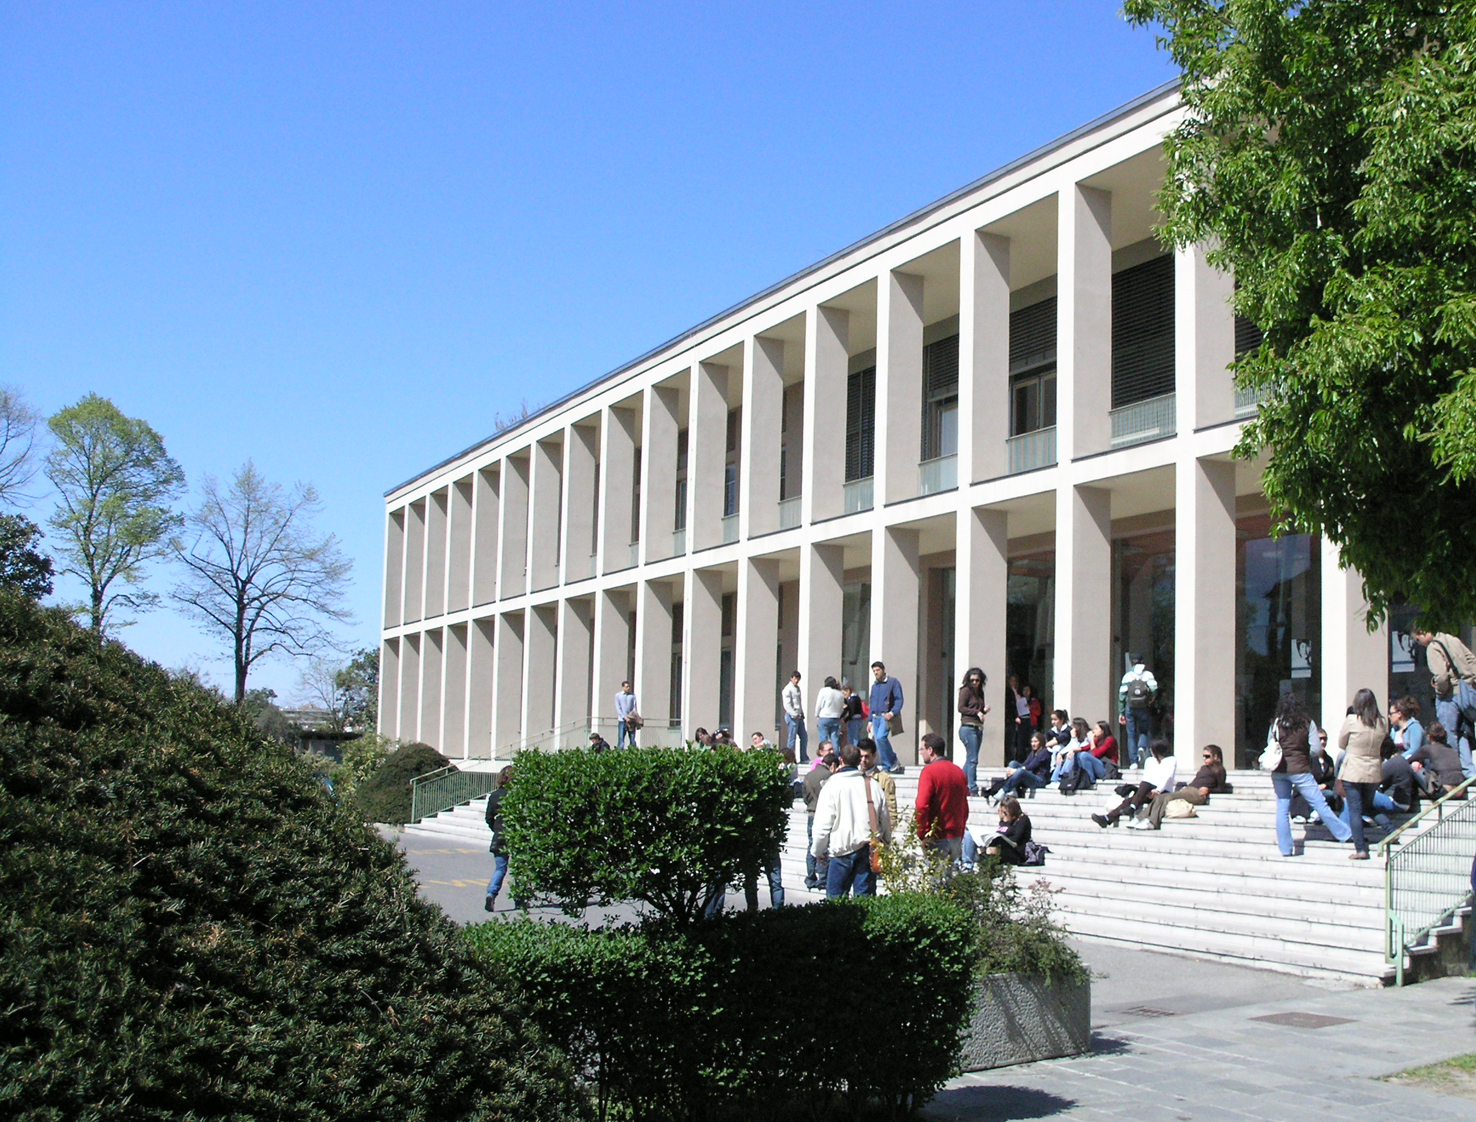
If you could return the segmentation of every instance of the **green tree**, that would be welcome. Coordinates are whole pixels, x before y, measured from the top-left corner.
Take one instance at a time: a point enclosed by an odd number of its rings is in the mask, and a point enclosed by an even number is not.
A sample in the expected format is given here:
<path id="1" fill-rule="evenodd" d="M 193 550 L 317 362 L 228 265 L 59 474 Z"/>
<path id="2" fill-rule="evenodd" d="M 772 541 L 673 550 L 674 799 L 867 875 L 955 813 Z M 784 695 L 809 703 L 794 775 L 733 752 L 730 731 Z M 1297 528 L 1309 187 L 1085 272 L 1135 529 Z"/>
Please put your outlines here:
<path id="1" fill-rule="evenodd" d="M 354 729 L 371 732 L 377 729 L 377 707 L 379 686 L 380 652 L 378 648 L 364 648 L 357 652 L 346 666 L 340 669 L 335 676 L 335 683 L 339 692 L 345 725 Z"/>
<path id="2" fill-rule="evenodd" d="M 38 546 L 42 531 L 33 523 L 20 515 L 0 514 L 0 588 L 17 592 L 32 600 L 38 600 L 52 592 L 52 560 L 39 551 Z"/>
<path id="3" fill-rule="evenodd" d="M 56 443 L 45 459 L 45 474 L 59 493 L 58 507 L 48 523 L 58 532 L 65 573 L 76 576 L 89 586 L 89 600 L 85 607 L 93 632 L 102 633 L 115 609 L 147 610 L 158 604 L 158 595 L 139 589 L 147 563 L 168 553 L 167 538 L 181 522 L 170 506 L 185 484 L 184 472 L 168 454 L 161 437 L 146 422 L 125 416 L 110 400 L 91 393 L 49 419 L 48 425 Z"/>
<path id="4" fill-rule="evenodd" d="M 1128 19 L 1162 28 L 1161 40 L 1183 72 L 1184 121 L 1168 138 L 1169 175 L 1161 197 L 1170 241 L 1209 244 L 1209 260 L 1237 278 L 1236 309 L 1263 329 L 1264 343 L 1236 365 L 1239 384 L 1259 390 L 1263 404 L 1236 451 L 1247 457 L 1270 451 L 1263 485 L 1284 527 L 1326 535 L 1361 574 L 1375 619 L 1401 596 L 1418 604 L 1428 625 L 1451 625 L 1476 616 L 1476 252 L 1476 8 L 1471 4 L 1329 0 L 1126 0 Z"/>
<path id="5" fill-rule="evenodd" d="M 273 653 L 310 657 L 334 646 L 326 624 L 351 618 L 343 602 L 351 562 L 342 555 L 336 535 L 318 535 L 311 520 L 322 508 L 314 488 L 299 484 L 290 491 L 263 479 L 249 459 L 224 490 L 213 477 L 205 478 L 202 503 L 187 516 L 188 543 L 175 539 L 172 550 L 186 569 L 186 579 L 173 591 L 174 600 L 208 632 L 226 641 L 234 661 L 234 697 L 238 704 L 246 698 L 248 674 L 257 661 Z"/>

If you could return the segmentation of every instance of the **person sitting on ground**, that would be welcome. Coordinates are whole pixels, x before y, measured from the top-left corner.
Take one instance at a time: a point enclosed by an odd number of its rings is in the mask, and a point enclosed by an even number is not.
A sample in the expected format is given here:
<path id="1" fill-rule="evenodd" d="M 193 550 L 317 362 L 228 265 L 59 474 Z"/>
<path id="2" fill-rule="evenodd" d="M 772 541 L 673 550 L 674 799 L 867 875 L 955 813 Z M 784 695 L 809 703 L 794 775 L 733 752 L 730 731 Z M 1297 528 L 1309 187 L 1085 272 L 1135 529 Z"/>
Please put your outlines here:
<path id="1" fill-rule="evenodd" d="M 1327 731 L 1319 728 L 1316 740 L 1309 738 L 1311 775 L 1326 802 L 1335 813 L 1341 813 L 1343 800 L 1336 794 L 1337 772 L 1333 759 L 1327 751 Z M 1321 820 L 1319 814 L 1311 808 L 1302 794 L 1294 790 L 1291 798 L 1290 815 L 1293 822 L 1317 822 Z"/>
<path id="2" fill-rule="evenodd" d="M 807 813 L 807 842 L 805 887 L 813 890 L 821 887 L 825 884 L 828 872 L 828 860 L 815 857 L 809 846 L 813 846 L 814 816 L 822 788 L 839 765 L 833 743 L 826 739 L 820 742 L 813 767 L 805 777 L 803 784 L 803 798 Z"/>
<path id="3" fill-rule="evenodd" d="M 1465 780 L 1458 751 L 1448 744 L 1448 732 L 1440 722 L 1432 722 L 1426 731 L 1427 739 L 1409 761 L 1418 778 L 1422 779 L 1426 792 L 1433 798 L 1438 799 L 1462 784 Z"/>
<path id="4" fill-rule="evenodd" d="M 1401 750 L 1406 759 L 1412 759 L 1425 740 L 1425 732 L 1418 718 L 1421 706 L 1413 696 L 1405 696 L 1395 703 L 1396 720 L 1394 725 L 1398 730 L 1398 740 L 1401 746 Z"/>
<path id="5" fill-rule="evenodd" d="M 1159 830 L 1170 801 L 1182 801 L 1196 807 L 1205 805 L 1212 794 L 1223 791 L 1226 784 L 1226 770 L 1223 763 L 1223 752 L 1219 746 L 1210 743 L 1202 751 L 1202 765 L 1190 783 L 1176 791 L 1161 791 L 1154 796 L 1149 808 L 1146 829 Z"/>
<path id="6" fill-rule="evenodd" d="M 1151 758 L 1144 764 L 1141 779 L 1136 789 L 1119 804 L 1104 815 L 1093 813 L 1091 819 L 1102 828 L 1117 825 L 1124 814 L 1135 815 L 1150 802 L 1153 797 L 1162 791 L 1172 791 L 1176 772 L 1176 763 L 1169 741 L 1162 739 L 1152 741 L 1149 749 Z"/>
<path id="7" fill-rule="evenodd" d="M 1031 735 L 1031 753 L 1026 759 L 1008 770 L 1006 776 L 992 781 L 991 786 L 980 793 L 987 799 L 1012 795 L 1021 790 L 1028 791 L 1031 798 L 1035 789 L 1047 785 L 1051 769 L 1052 752 L 1045 739 L 1045 734 L 1037 732 Z"/>
<path id="8" fill-rule="evenodd" d="M 1020 865 L 1025 861 L 1025 846 L 1031 839 L 1031 825 L 1029 817 L 1025 815 L 1018 800 L 1011 796 L 1002 800 L 999 809 L 999 826 L 995 835 L 986 842 L 984 852 L 986 856 L 996 856 L 1005 864 Z"/>
<path id="9" fill-rule="evenodd" d="M 880 786 L 884 794 L 892 822 L 898 822 L 898 807 L 895 778 L 880 767 L 878 750 L 874 740 L 869 737 L 863 737 L 856 743 L 860 754 L 859 765 L 862 773 Z"/>

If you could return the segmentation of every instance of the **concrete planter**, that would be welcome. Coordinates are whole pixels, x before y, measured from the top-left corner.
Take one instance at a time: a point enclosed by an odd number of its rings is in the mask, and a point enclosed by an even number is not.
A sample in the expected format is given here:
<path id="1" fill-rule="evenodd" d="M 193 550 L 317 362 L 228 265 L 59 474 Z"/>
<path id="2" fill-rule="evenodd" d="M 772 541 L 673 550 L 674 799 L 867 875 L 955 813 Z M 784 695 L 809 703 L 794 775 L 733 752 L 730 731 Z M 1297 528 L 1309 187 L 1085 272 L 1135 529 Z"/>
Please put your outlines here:
<path id="1" fill-rule="evenodd" d="M 977 1071 L 1085 1053 L 1090 1049 L 1090 982 L 1057 981 L 1049 985 L 1037 978 L 1013 974 L 990 975 L 977 983 L 971 1023 L 965 1033 L 961 1064 L 963 1071 Z"/>

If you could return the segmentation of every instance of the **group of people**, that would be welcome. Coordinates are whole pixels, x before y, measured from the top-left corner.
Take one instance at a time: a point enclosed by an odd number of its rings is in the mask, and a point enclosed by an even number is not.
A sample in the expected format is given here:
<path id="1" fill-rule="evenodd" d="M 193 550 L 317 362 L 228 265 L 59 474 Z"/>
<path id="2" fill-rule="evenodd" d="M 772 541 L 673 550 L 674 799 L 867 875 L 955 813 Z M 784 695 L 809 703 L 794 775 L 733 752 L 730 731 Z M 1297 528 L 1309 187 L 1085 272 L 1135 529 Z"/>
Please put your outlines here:
<path id="1" fill-rule="evenodd" d="M 848 679 L 827 676 L 816 696 L 814 710 L 818 733 L 822 741 L 838 747 L 848 744 L 857 745 L 868 739 L 874 744 L 883 770 L 892 775 L 905 773 L 892 745 L 892 737 L 903 732 L 902 715 L 906 699 L 900 682 L 888 675 L 885 664 L 879 660 L 871 664 L 872 681 L 865 700 L 853 688 Z M 809 763 L 808 746 L 809 740 L 800 670 L 795 670 L 780 693 L 787 733 L 787 748 L 801 764 Z"/>

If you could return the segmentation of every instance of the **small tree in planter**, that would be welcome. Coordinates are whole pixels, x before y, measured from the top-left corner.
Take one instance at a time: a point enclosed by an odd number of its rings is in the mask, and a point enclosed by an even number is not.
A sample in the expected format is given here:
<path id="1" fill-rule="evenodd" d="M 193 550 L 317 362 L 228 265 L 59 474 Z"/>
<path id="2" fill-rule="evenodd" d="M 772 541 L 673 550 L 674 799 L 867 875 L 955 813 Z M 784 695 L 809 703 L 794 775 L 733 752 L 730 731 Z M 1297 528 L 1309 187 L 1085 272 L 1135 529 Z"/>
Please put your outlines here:
<path id="1" fill-rule="evenodd" d="M 785 763 L 775 751 L 634 748 L 609 753 L 580 749 L 555 753 L 524 751 L 514 760 L 514 779 L 501 806 L 517 891 L 550 894 L 572 915 L 588 904 L 639 901 L 681 925 L 699 920 L 711 890 L 765 867 L 782 845 L 791 798 Z"/>

